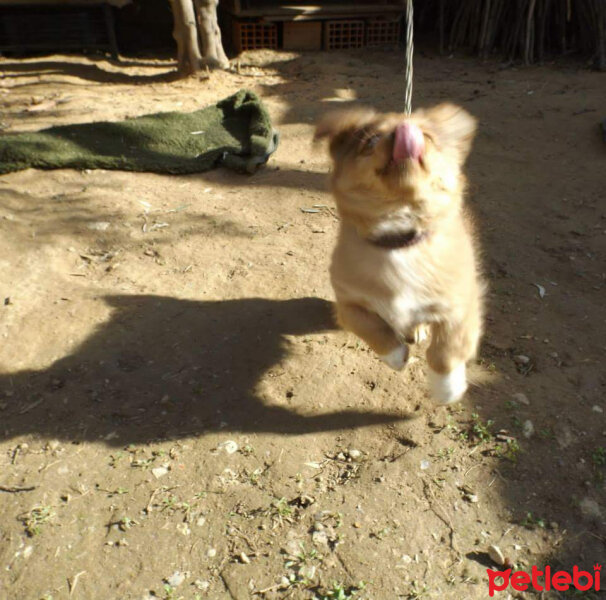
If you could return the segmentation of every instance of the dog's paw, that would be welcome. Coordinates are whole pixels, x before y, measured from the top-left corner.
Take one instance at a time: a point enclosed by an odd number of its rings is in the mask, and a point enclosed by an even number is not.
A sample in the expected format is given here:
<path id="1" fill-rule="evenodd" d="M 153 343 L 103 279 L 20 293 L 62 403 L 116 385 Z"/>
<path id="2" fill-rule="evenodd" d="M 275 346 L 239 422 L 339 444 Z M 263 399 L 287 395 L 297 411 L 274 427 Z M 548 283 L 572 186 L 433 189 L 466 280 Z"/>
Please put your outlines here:
<path id="1" fill-rule="evenodd" d="M 404 345 L 400 345 L 393 350 L 387 354 L 379 355 L 379 358 L 393 369 L 396 370 L 401 370 L 406 364 L 408 360 L 409 352 L 408 346 Z"/>
<path id="2" fill-rule="evenodd" d="M 433 400 L 440 404 L 449 404 L 454 403 L 460 400 L 467 389 L 466 370 L 466 364 L 462 363 L 446 374 L 441 374 L 437 373 L 430 368 L 428 372 L 429 391 Z"/>
<path id="3" fill-rule="evenodd" d="M 425 325 L 420 325 L 415 328 L 413 335 L 414 339 L 414 343 L 419 344 L 425 341 L 429 336 L 428 327 Z"/>
<path id="4" fill-rule="evenodd" d="M 423 325 L 419 325 L 410 331 L 405 337 L 407 343 L 412 344 L 419 344 L 425 341 L 429 336 L 429 329 L 427 325 L 421 324 Z"/>

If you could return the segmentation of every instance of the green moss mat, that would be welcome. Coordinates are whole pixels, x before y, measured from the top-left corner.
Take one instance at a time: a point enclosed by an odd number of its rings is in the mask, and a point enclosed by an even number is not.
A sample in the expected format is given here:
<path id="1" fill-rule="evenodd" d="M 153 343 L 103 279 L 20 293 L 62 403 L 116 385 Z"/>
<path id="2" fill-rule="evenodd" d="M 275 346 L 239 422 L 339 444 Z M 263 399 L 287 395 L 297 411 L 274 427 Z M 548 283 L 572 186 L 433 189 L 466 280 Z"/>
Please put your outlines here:
<path id="1" fill-rule="evenodd" d="M 261 164 L 265 163 L 277 146 L 278 136 L 272 127 L 269 116 L 260 99 L 251 91 L 242 90 L 212 106 L 190 113 L 167 112 L 148 115 L 119 122 L 101 122 L 53 127 L 33 133 L 12 134 L 0 136 L 0 174 L 29 168 L 46 169 L 70 168 L 79 169 L 105 169 L 183 174 L 206 171 L 220 165 L 240 171 L 252 172 Z"/>

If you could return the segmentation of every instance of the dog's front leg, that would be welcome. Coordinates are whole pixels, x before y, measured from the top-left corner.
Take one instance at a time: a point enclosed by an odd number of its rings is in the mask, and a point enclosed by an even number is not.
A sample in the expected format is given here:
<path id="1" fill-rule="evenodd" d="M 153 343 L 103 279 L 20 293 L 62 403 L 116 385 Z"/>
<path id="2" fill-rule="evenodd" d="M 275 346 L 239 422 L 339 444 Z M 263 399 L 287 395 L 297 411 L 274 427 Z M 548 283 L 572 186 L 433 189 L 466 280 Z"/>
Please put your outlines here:
<path id="1" fill-rule="evenodd" d="M 356 304 L 337 302 L 336 309 L 337 320 L 340 326 L 356 335 L 366 342 L 371 349 L 376 352 L 383 361 L 395 370 L 400 370 L 405 366 L 408 359 L 408 346 L 402 343 L 392 328 L 378 315 Z"/>

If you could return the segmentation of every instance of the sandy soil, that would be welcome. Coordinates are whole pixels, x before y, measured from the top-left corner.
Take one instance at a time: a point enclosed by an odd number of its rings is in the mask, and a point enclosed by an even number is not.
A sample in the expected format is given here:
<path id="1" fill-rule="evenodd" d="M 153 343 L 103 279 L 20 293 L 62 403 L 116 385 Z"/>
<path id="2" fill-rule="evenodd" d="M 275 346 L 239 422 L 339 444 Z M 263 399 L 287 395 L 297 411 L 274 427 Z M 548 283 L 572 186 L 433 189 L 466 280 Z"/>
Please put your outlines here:
<path id="1" fill-rule="evenodd" d="M 358 100 L 389 111 L 403 106 L 403 55 L 396 52 L 322 54 L 252 54 L 241 59 L 240 72 L 211 74 L 210 79 L 170 82 L 171 63 L 126 61 L 121 67 L 102 60 L 56 56 L 38 60 L 0 62 L 1 122 L 9 133 L 95 119 L 116 119 L 164 110 L 194 110 L 247 86 L 262 95 L 283 137 L 268 166 L 251 177 L 224 171 L 181 177 L 117 172 L 25 171 L 0 177 L 0 573 L 1 600 L 126 599 L 488 599 L 488 547 L 495 543 L 517 568 L 582 566 L 589 571 L 606 556 L 606 433 L 604 392 L 606 207 L 604 201 L 606 147 L 598 132 L 606 95 L 605 76 L 569 66 L 514 69 L 468 59 L 416 57 L 414 102 L 421 106 L 449 100 L 462 104 L 480 119 L 480 131 L 469 164 L 470 204 L 477 213 L 489 287 L 487 333 L 473 373 L 475 384 L 461 406 L 435 409 L 427 397 L 422 346 L 405 373 L 393 373 L 352 336 L 333 329 L 327 268 L 338 222 L 326 187 L 327 155 L 311 142 L 315 117 L 331 107 Z M 500 598 L 540 597 L 510 590 Z M 553 591 L 540 598 L 565 598 Z"/>

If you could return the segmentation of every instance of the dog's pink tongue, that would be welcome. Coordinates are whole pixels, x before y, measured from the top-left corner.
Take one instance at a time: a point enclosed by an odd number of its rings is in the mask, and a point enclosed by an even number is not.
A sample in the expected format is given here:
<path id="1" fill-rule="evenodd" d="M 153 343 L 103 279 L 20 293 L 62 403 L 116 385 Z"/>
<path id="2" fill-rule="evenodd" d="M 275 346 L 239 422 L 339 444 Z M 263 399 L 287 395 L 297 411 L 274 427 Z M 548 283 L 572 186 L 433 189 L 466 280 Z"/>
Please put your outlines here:
<path id="1" fill-rule="evenodd" d="M 411 158 L 417 161 L 422 155 L 425 148 L 424 136 L 420 128 L 412 123 L 404 122 L 397 126 L 395 130 L 395 137 L 393 149 L 393 160 L 397 163 L 402 162 L 406 159 Z"/>

